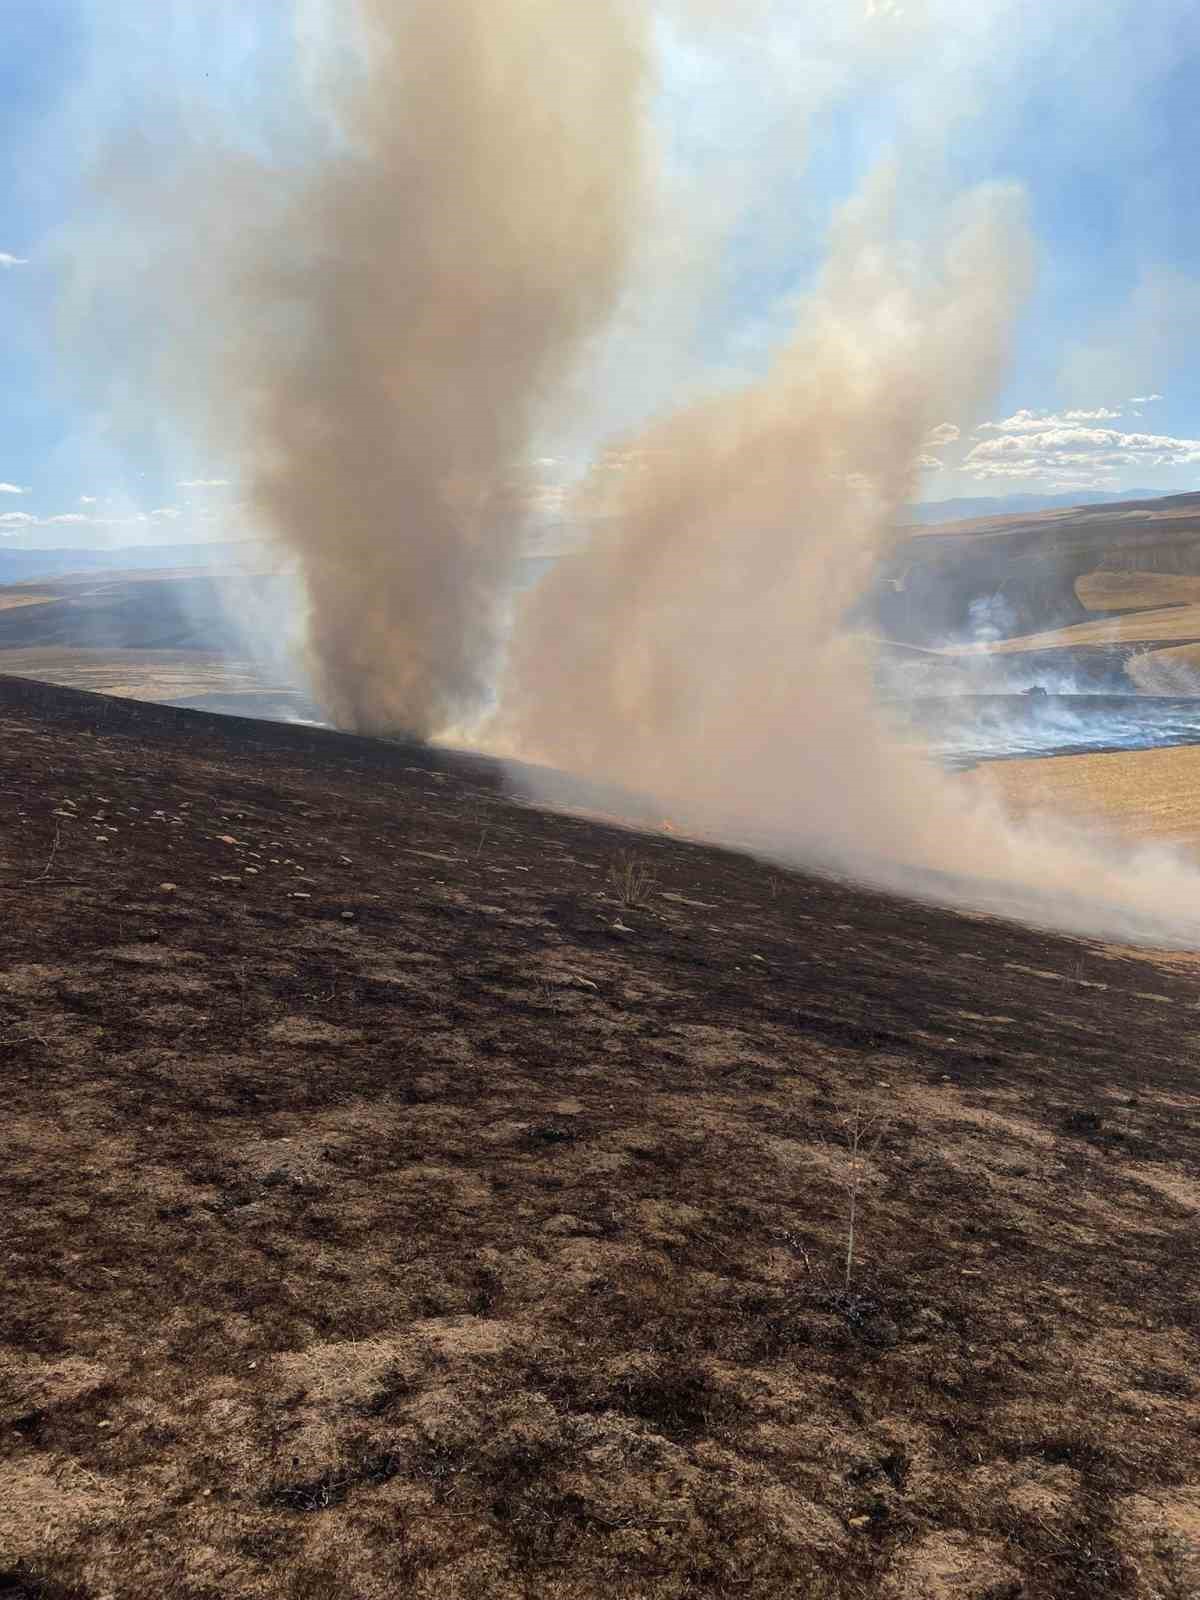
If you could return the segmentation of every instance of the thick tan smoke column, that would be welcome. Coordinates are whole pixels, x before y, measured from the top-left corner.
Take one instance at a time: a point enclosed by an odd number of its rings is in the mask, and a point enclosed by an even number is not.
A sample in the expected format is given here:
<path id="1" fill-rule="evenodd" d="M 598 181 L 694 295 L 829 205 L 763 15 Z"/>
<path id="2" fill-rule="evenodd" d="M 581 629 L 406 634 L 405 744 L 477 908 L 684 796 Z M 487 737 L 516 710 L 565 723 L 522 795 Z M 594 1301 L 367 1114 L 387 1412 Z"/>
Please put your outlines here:
<path id="1" fill-rule="evenodd" d="M 841 214 L 822 283 L 800 312 L 796 334 L 762 383 L 696 403 L 629 447 L 614 504 L 598 506 L 602 531 L 585 554 L 565 561 L 535 593 L 519 620 L 505 702 L 511 735 L 522 752 L 579 772 L 622 779 L 707 822 L 752 818 L 799 838 L 833 846 L 850 834 L 862 850 L 889 850 L 896 832 L 878 786 L 893 787 L 895 752 L 877 740 L 866 673 L 841 636 L 846 608 L 860 592 L 898 505 L 908 496 L 923 437 L 944 416 L 969 414 L 991 384 L 1002 358 L 1012 312 L 1026 285 L 1030 260 L 1017 193 L 988 189 L 965 200 L 933 258 L 894 242 L 893 175 L 885 171 Z"/>
<path id="2" fill-rule="evenodd" d="M 78 272 L 68 321 L 98 329 L 94 372 L 125 368 L 125 397 L 142 411 L 152 390 L 235 460 L 264 521 L 297 556 L 309 589 L 312 661 L 318 692 L 344 726 L 433 733 L 465 719 L 487 696 L 521 523 L 510 502 L 515 473 L 618 300 L 641 217 L 648 0 L 354 0 L 314 7 L 329 24 L 309 64 L 332 141 L 320 162 L 266 165 L 207 136 L 165 169 L 158 148 L 122 145 L 104 173 L 105 191 L 135 227 L 100 229 Z M 822 284 L 798 314 L 796 332 L 762 383 L 702 399 L 611 455 L 582 498 L 605 532 L 538 590 L 517 627 L 501 722 L 508 749 L 652 791 L 682 818 L 802 859 L 832 859 L 865 876 L 1071 926 L 1187 939 L 1195 932 L 1200 880 L 1162 852 L 1129 858 L 1045 824 L 1018 828 L 898 745 L 872 706 L 866 660 L 844 633 L 845 610 L 862 591 L 931 424 L 968 423 L 994 381 L 1029 267 L 1018 197 L 1000 188 L 967 197 L 939 240 L 906 246 L 886 171 L 842 214 Z M 851 21 L 842 56 L 898 51 L 935 62 L 926 144 L 945 144 L 948 111 L 973 103 L 967 72 L 952 96 L 909 6 L 868 5 L 866 42 L 860 0 L 828 0 L 803 16 Z M 669 0 L 691 22 L 752 16 L 756 8 L 704 0 Z M 801 127 L 811 88 L 797 73 Z"/>
<path id="3" fill-rule="evenodd" d="M 241 276 L 239 380 L 248 403 L 254 449 L 243 476 L 262 519 L 299 557 L 311 601 L 310 652 L 316 693 L 340 726 L 431 734 L 484 701 L 495 660 L 506 582 L 522 529 L 507 498 L 542 407 L 614 305 L 636 227 L 642 164 L 643 24 L 624 0 L 354 0 L 362 53 L 329 91 L 341 147 L 255 246 L 253 266 Z"/>
<path id="4" fill-rule="evenodd" d="M 970 418 L 1000 373 L 1012 318 L 1030 277 L 1030 250 L 1017 191 L 988 187 L 965 197 L 939 248 L 919 252 L 896 242 L 889 175 L 883 172 L 841 216 L 822 283 L 800 310 L 796 334 L 762 383 L 695 404 L 608 458 L 583 499 L 598 529 L 587 551 L 564 561 L 532 596 L 519 619 L 499 728 L 520 754 L 652 794 L 681 821 L 785 859 L 829 863 L 881 884 L 1072 930 L 1188 945 L 1200 940 L 1200 877 L 1168 850 L 1129 850 L 1046 817 L 1017 826 L 990 797 L 971 791 L 906 747 L 873 705 L 868 652 L 846 630 L 846 610 L 860 595 L 905 498 L 929 427 L 947 416 Z M 620 467 L 615 491 L 601 486 Z"/>

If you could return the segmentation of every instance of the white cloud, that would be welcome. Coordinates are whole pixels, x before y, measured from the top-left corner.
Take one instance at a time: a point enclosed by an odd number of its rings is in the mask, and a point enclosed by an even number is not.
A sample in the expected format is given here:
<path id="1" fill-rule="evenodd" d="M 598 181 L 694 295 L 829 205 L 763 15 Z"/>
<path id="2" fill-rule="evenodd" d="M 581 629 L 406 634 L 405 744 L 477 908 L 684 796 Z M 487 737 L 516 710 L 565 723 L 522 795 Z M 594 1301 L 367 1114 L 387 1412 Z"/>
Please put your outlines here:
<path id="1" fill-rule="evenodd" d="M 1200 439 L 1078 425 L 1081 419 L 1092 419 L 1096 413 L 1068 412 L 1061 415 L 1038 415 L 1024 410 L 1002 423 L 985 424 L 979 431 L 996 435 L 976 440 L 963 463 L 963 471 L 976 479 L 1052 479 L 1071 488 L 1110 483 L 1121 468 L 1158 468 L 1200 464 Z"/>
<path id="2" fill-rule="evenodd" d="M 1098 453 L 1118 452 L 1192 461 L 1200 459 L 1200 440 L 1111 429 L 1057 426 L 1037 432 L 1014 436 L 1010 435 L 979 441 L 973 447 L 967 459 L 1034 453 L 1058 454 L 1081 453 L 1086 460 Z"/>
<path id="3" fill-rule="evenodd" d="M 937 458 L 927 454 L 923 454 L 918 457 L 917 462 L 917 466 L 924 470 L 941 470 L 945 464 Z"/>
<path id="4" fill-rule="evenodd" d="M 1022 409 L 1002 421 L 982 423 L 976 431 L 982 433 L 1017 434 L 1032 433 L 1084 423 L 1117 420 L 1122 416 L 1120 412 L 1103 407 L 1090 410 L 1073 409 L 1060 413 L 1038 412 Z"/>
<path id="5" fill-rule="evenodd" d="M 6 269 L 21 265 L 28 264 L 27 258 L 21 258 L 15 255 L 5 252 L 0 251 L 0 269 Z"/>
<path id="6" fill-rule="evenodd" d="M 931 430 L 925 442 L 927 447 L 931 448 L 945 445 L 958 441 L 961 435 L 961 430 L 957 425 L 949 422 L 944 422 Z"/>
<path id="7" fill-rule="evenodd" d="M 33 527 L 83 527 L 91 529 L 150 528 L 164 526 L 178 521 L 184 513 L 174 507 L 159 507 L 150 512 L 140 511 L 117 515 L 78 510 L 40 517 L 26 512 L 0 513 L 0 531 L 11 532 Z M 82 496 L 81 502 L 89 507 L 97 504 L 96 497 Z"/>
<path id="8" fill-rule="evenodd" d="M 998 422 L 988 422 L 980 425 L 975 432 L 980 433 L 996 432 L 1004 434 L 1035 430 L 1043 426 L 1042 414 L 1022 409 L 1011 416 Z"/>
<path id="9" fill-rule="evenodd" d="M 1131 397 L 1128 403 L 1135 406 L 1144 406 L 1155 402 L 1160 401 L 1164 398 L 1161 394 L 1154 393 L 1145 396 Z"/>
<path id="10" fill-rule="evenodd" d="M 86 495 L 79 496 L 79 503 L 82 505 L 92 505 L 97 503 L 97 497 Z"/>
<path id="11" fill-rule="evenodd" d="M 177 487 L 188 489 L 229 487 L 229 480 L 219 479 L 194 479 L 192 480 L 181 480 L 177 483 Z"/>
<path id="12" fill-rule="evenodd" d="M 0 494 L 6 494 L 23 495 L 29 492 L 28 488 L 5 482 L 0 482 Z"/>

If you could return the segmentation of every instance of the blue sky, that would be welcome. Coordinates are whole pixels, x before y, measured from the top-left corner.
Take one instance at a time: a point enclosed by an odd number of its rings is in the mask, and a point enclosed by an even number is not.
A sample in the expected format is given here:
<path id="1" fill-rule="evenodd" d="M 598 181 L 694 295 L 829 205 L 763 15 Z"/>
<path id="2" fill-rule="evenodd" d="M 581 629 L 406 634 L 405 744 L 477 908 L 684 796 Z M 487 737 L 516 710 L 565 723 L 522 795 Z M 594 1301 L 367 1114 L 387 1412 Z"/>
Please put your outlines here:
<path id="1" fill-rule="evenodd" d="M 951 418 L 928 448 L 923 497 L 1139 487 L 1200 489 L 1200 95 L 1200 10 L 1185 0 L 975 0 L 778 0 L 764 35 L 686 45 L 669 25 L 660 30 L 665 76 L 658 112 L 668 144 L 702 190 L 710 172 L 749 197 L 727 247 L 718 290 L 680 372 L 762 358 L 776 328 L 775 309 L 818 270 L 828 217 L 884 153 L 895 150 L 931 224 L 949 193 L 982 180 L 1015 180 L 1027 190 L 1039 274 L 989 417 Z M 127 221 L 108 220 L 95 171 L 113 142 L 139 136 L 160 178 L 189 139 L 219 135 L 233 146 L 264 149 L 296 134 L 301 62 L 286 0 L 51 0 L 5 6 L 0 22 L 0 532 L 18 544 L 169 542 L 247 532 L 228 463 L 210 459 L 133 392 L 113 403 L 122 375 L 99 370 L 86 334 L 63 313 L 69 285 L 84 276 L 100 296 L 131 246 Z M 661 349 L 621 344 L 626 386 L 664 404 Z M 888 48 L 863 51 L 862 19 L 888 29 Z M 322 0 L 302 0 L 310 19 L 322 15 Z"/>

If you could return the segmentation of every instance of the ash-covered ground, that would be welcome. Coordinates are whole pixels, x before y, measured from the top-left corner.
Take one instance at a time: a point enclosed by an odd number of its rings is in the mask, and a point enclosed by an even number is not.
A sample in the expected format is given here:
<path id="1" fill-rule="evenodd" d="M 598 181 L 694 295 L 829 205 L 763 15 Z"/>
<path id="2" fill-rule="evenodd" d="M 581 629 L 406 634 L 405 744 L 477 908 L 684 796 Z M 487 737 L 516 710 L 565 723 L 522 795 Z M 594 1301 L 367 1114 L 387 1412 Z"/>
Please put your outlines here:
<path id="1" fill-rule="evenodd" d="M 445 753 L 178 711 L 8 680 L 0 682 L 0 1055 L 6 1132 L 0 1358 L 0 1589 L 41 1600 L 390 1597 L 681 1600 L 701 1595 L 909 1600 L 1183 1596 L 1200 1588 L 1197 962 L 1087 944 L 775 869 L 729 852 L 516 803 L 494 765 Z"/>

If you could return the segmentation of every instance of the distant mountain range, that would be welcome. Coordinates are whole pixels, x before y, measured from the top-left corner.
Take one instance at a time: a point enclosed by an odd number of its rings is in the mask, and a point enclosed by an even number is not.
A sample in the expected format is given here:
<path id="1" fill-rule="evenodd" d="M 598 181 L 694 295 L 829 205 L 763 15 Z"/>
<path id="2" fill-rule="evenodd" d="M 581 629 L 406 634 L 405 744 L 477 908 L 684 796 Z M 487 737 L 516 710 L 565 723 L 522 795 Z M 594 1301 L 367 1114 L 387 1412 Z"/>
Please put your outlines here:
<path id="1" fill-rule="evenodd" d="M 125 547 L 40 549 L 0 547 L 0 586 L 29 584 L 57 578 L 141 572 L 169 573 L 180 578 L 203 576 L 238 578 L 281 574 L 289 569 L 288 553 L 259 542 L 241 541 L 237 542 L 129 546 Z M 518 559 L 516 586 L 527 588 L 553 564 L 556 557 L 531 554 Z"/>
<path id="2" fill-rule="evenodd" d="M 17 584 L 68 574 L 215 568 L 235 572 L 261 565 L 265 547 L 248 542 L 226 542 L 93 548 L 33 549 L 0 547 L 0 584 Z"/>
<path id="3" fill-rule="evenodd" d="M 69 574 L 108 573 L 189 569 L 218 570 L 231 574 L 278 570 L 281 557 L 268 546 L 250 541 L 90 548 L 31 549 L 0 546 L 0 585 L 19 584 Z M 1034 513 L 1056 509 L 1162 498 L 1173 491 L 1132 487 L 1128 490 L 1079 492 L 1054 495 L 1014 494 L 1003 496 L 964 497 L 913 503 L 907 507 L 901 525 L 923 526 L 979 518 Z M 530 552 L 522 563 L 521 586 L 535 579 L 560 553 L 548 539 L 545 555 Z"/>
<path id="4" fill-rule="evenodd" d="M 1075 491 L 1054 495 L 1016 493 L 1004 496 L 963 497 L 909 504 L 904 520 L 905 524 L 925 525 L 978 518 L 1030 513 L 1077 506 L 1102 504 L 1124 501 L 1142 501 L 1166 496 L 1176 491 L 1156 489 L 1131 488 L 1118 491 Z"/>

